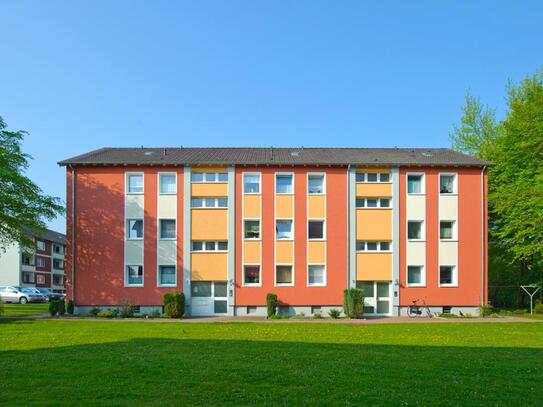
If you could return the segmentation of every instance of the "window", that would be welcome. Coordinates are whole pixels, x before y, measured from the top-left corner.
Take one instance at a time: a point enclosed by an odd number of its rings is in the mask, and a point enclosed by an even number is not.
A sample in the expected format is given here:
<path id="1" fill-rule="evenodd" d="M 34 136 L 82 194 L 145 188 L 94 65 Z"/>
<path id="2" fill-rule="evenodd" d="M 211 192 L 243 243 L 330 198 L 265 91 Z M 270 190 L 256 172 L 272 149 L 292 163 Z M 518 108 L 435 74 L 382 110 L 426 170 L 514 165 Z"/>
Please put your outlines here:
<path id="1" fill-rule="evenodd" d="M 276 193 L 279 194 L 292 194 L 293 190 L 293 176 L 291 175 L 276 175 Z"/>
<path id="2" fill-rule="evenodd" d="M 310 220 L 309 222 L 308 220 L 308 239 L 324 239 L 324 221 L 319 220 L 319 221 L 314 220 Z"/>
<path id="3" fill-rule="evenodd" d="M 228 182 L 228 173 L 222 172 L 191 172 L 191 181 L 196 183 L 197 182 L 201 183 L 202 182 L 208 183 L 219 182 Z"/>
<path id="4" fill-rule="evenodd" d="M 160 174 L 159 176 L 160 188 L 160 194 L 175 194 L 176 192 L 176 175 L 174 174 Z"/>
<path id="5" fill-rule="evenodd" d="M 126 268 L 126 285 L 131 286 L 143 286 L 143 266 L 139 265 L 127 265 Z"/>
<path id="6" fill-rule="evenodd" d="M 212 297 L 212 283 L 210 282 L 200 282 L 195 281 L 191 282 L 191 291 L 192 297 Z"/>
<path id="7" fill-rule="evenodd" d="M 244 223 L 244 238 L 247 239 L 259 239 L 260 237 L 260 221 L 258 220 L 245 220 Z"/>
<path id="8" fill-rule="evenodd" d="M 378 182 L 378 174 L 376 173 L 367 173 L 366 176 L 366 182 Z"/>
<path id="9" fill-rule="evenodd" d="M 53 285 L 64 285 L 64 276 L 62 275 L 57 274 L 53 274 Z"/>
<path id="10" fill-rule="evenodd" d="M 359 208 L 390 208 L 391 206 L 391 199 L 389 198 L 356 198 L 356 207 Z"/>
<path id="11" fill-rule="evenodd" d="M 407 176 L 408 190 L 408 194 L 419 194 L 423 193 L 422 182 L 422 175 L 418 174 L 411 174 Z"/>
<path id="12" fill-rule="evenodd" d="M 440 286 L 456 286 L 457 284 L 456 267 L 454 266 L 440 266 L 440 270 L 439 281 Z"/>
<path id="13" fill-rule="evenodd" d="M 453 174 L 441 174 L 440 177 L 440 193 L 443 194 L 451 194 L 455 193 L 455 175 Z"/>
<path id="14" fill-rule="evenodd" d="M 62 254 L 62 246 L 54 245 L 53 247 L 54 253 L 58 254 Z"/>
<path id="15" fill-rule="evenodd" d="M 440 239 L 443 240 L 452 240 L 454 237 L 454 221 L 440 221 Z"/>
<path id="16" fill-rule="evenodd" d="M 228 250 L 228 241 L 192 241 L 192 252 L 223 252 Z"/>
<path id="17" fill-rule="evenodd" d="M 379 174 L 380 178 L 380 182 L 385 183 L 390 182 L 390 174 L 388 173 L 381 173 Z"/>
<path id="18" fill-rule="evenodd" d="M 363 173 L 356 173 L 355 178 L 355 179 L 357 183 L 365 182 L 365 174 Z"/>
<path id="19" fill-rule="evenodd" d="M 378 241 L 356 241 L 356 252 L 364 252 L 366 251 L 371 252 L 386 252 L 390 251 L 390 242 L 388 241 L 376 242 Z"/>
<path id="20" fill-rule="evenodd" d="M 31 255 L 27 254 L 23 254 L 22 257 L 22 264 L 24 265 L 28 265 L 28 266 L 32 265 L 32 260 Z"/>
<path id="21" fill-rule="evenodd" d="M 43 275 L 39 275 L 39 274 L 35 276 L 36 278 L 36 284 L 45 284 L 45 276 Z"/>
<path id="22" fill-rule="evenodd" d="M 424 276 L 423 273 L 423 267 L 421 266 L 408 266 L 407 275 L 407 280 L 408 286 L 424 286 L 425 282 Z"/>
<path id="23" fill-rule="evenodd" d="M 164 286 L 175 286 L 176 284 L 176 270 L 175 266 L 159 266 L 159 285 Z"/>
<path id="24" fill-rule="evenodd" d="M 46 265 L 46 260 L 44 258 L 38 257 L 36 259 L 36 266 L 42 268 L 44 268 Z"/>
<path id="25" fill-rule="evenodd" d="M 59 259 L 53 259 L 53 268 L 61 270 L 65 269 L 64 268 L 64 261 Z"/>
<path id="26" fill-rule="evenodd" d="M 293 285 L 292 266 L 290 265 L 277 265 L 276 268 L 276 285 Z"/>
<path id="27" fill-rule="evenodd" d="M 308 286 L 325 286 L 326 282 L 325 267 L 322 265 L 308 265 L 308 280 L 307 282 Z"/>
<path id="28" fill-rule="evenodd" d="M 159 227 L 160 239 L 175 239 L 176 237 L 176 220 L 172 219 L 161 219 L 159 222 Z"/>
<path id="29" fill-rule="evenodd" d="M 191 206 L 194 208 L 226 208 L 228 205 L 228 198 L 224 197 L 218 198 L 191 198 Z"/>
<path id="30" fill-rule="evenodd" d="M 260 175 L 258 174 L 244 174 L 244 193 L 249 194 L 256 194 L 260 193 Z"/>
<path id="31" fill-rule="evenodd" d="M 132 175 L 128 175 L 128 193 L 133 194 L 140 194 L 144 192 L 144 184 L 143 175 L 141 174 L 130 174 Z"/>
<path id="32" fill-rule="evenodd" d="M 260 266 L 256 265 L 248 265 L 244 266 L 244 277 L 243 279 L 244 285 L 260 285 Z"/>
<path id="33" fill-rule="evenodd" d="M 36 242 L 37 250 L 44 251 L 45 251 L 45 242 L 41 241 L 38 241 Z"/>
<path id="34" fill-rule="evenodd" d="M 276 223 L 276 239 L 279 240 L 289 240 L 293 239 L 292 226 L 292 220 L 277 220 Z"/>
<path id="35" fill-rule="evenodd" d="M 141 219 L 128 219 L 127 222 L 127 239 L 130 240 L 142 239 L 143 237 L 143 220 Z"/>
<path id="36" fill-rule="evenodd" d="M 370 183 L 378 183 L 376 182 L 386 183 L 390 182 L 390 173 L 356 173 L 355 177 L 356 182 L 359 183 L 367 182 Z"/>
<path id="37" fill-rule="evenodd" d="M 312 195 L 313 194 L 323 194 L 325 193 L 324 186 L 324 175 L 315 174 L 312 174 L 308 175 L 308 194 Z"/>
<path id="38" fill-rule="evenodd" d="M 22 273 L 23 283 L 34 283 L 34 273 L 32 272 L 24 272 Z"/>
<path id="39" fill-rule="evenodd" d="M 408 230 L 407 232 L 408 236 L 408 240 L 422 240 L 422 221 L 408 221 Z"/>

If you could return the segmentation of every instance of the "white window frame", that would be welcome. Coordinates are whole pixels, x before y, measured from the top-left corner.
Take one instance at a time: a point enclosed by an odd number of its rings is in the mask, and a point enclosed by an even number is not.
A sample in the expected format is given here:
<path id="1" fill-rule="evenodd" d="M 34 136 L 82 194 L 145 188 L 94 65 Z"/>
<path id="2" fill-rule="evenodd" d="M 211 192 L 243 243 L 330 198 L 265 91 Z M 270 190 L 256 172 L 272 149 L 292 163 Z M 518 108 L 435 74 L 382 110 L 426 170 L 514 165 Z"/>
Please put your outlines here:
<path id="1" fill-rule="evenodd" d="M 407 265 L 405 270 L 406 274 L 406 283 L 407 287 L 426 287 L 426 270 L 424 265 Z M 409 274 L 409 267 L 420 267 L 421 269 L 421 283 L 409 283 L 408 272 Z"/>
<path id="2" fill-rule="evenodd" d="M 157 287 L 176 287 L 177 285 L 177 265 L 173 265 L 159 264 L 157 267 Z M 173 267 L 175 271 L 175 281 L 174 283 L 164 284 L 161 283 L 160 280 L 161 275 L 160 270 L 161 267 Z"/>
<path id="3" fill-rule="evenodd" d="M 442 172 L 438 173 L 438 194 L 442 196 L 453 196 L 458 195 L 458 173 L 446 172 L 440 173 Z M 452 176 L 454 177 L 453 184 L 453 192 L 451 193 L 442 193 L 441 190 L 441 176 L 443 175 L 448 176 Z"/>
<path id="4" fill-rule="evenodd" d="M 407 171 L 405 180 L 406 184 L 406 194 L 409 195 L 415 195 L 413 196 L 420 195 L 425 195 L 425 189 L 426 191 L 425 182 L 425 173 L 421 172 L 408 172 Z M 421 192 L 415 193 L 410 193 L 408 188 L 409 182 L 409 176 L 412 176 L 410 175 L 421 176 Z"/>
<path id="5" fill-rule="evenodd" d="M 46 245 L 44 241 L 38 240 L 36 242 L 36 246 L 37 250 L 41 251 L 45 251 L 46 249 Z"/>
<path id="6" fill-rule="evenodd" d="M 424 242 L 425 240 L 425 222 L 424 220 L 416 219 L 409 219 L 406 224 L 406 233 L 407 241 L 410 242 Z M 417 222 L 421 224 L 421 235 L 420 239 L 417 239 L 409 238 L 409 223 L 411 222 Z"/>
<path id="7" fill-rule="evenodd" d="M 229 249 L 223 250 L 219 250 L 219 244 L 220 242 L 224 242 L 228 244 L 228 240 L 221 240 L 217 241 L 207 240 L 192 240 L 191 243 L 191 253 L 227 253 Z M 207 250 L 206 245 L 209 242 L 214 242 L 215 244 L 215 250 Z M 194 250 L 194 242 L 198 242 L 202 243 L 202 250 Z"/>
<path id="8" fill-rule="evenodd" d="M 177 194 L 178 180 L 177 173 L 173 172 L 160 172 L 157 174 L 158 178 L 158 191 L 159 195 L 175 195 Z M 174 176 L 175 180 L 175 191 L 173 192 L 162 192 L 161 190 L 161 186 L 162 176 Z"/>
<path id="9" fill-rule="evenodd" d="M 260 172 L 242 172 L 242 191 L 243 195 L 261 195 L 262 191 L 262 173 Z M 245 176 L 247 175 L 258 176 L 259 180 L 258 185 L 259 183 L 259 191 L 257 192 L 245 192 Z"/>
<path id="10" fill-rule="evenodd" d="M 276 195 L 283 195 L 287 196 L 294 195 L 295 180 L 295 176 L 293 172 L 276 172 L 274 178 L 274 190 Z M 290 176 L 292 184 L 291 185 L 291 192 L 278 192 L 277 189 L 277 178 L 282 176 Z M 259 191 L 261 187 L 259 180 Z"/>
<path id="11" fill-rule="evenodd" d="M 45 258 L 41 257 L 36 257 L 36 267 L 38 267 L 42 268 L 46 267 L 46 262 Z M 39 263 L 44 262 L 41 264 Z"/>
<path id="12" fill-rule="evenodd" d="M 327 285 L 327 269 L 325 264 L 308 264 L 307 267 L 306 279 L 306 283 L 308 287 L 326 287 Z M 323 283 L 319 284 L 310 284 L 309 281 L 309 268 L 311 267 L 322 267 L 323 269 Z"/>
<path id="13" fill-rule="evenodd" d="M 124 269 L 124 277 L 125 275 L 124 282 L 124 286 L 127 287 L 143 287 L 144 285 L 144 278 L 145 274 L 144 273 L 144 269 L 143 265 L 133 264 L 125 264 Z M 136 267 L 142 267 L 142 283 L 140 284 L 130 284 L 129 282 L 129 278 L 128 267 L 131 267 L 129 266 Z"/>
<path id="14" fill-rule="evenodd" d="M 392 251 L 392 243 L 391 241 L 365 241 L 357 240 L 355 244 L 355 249 L 357 253 L 391 253 Z M 377 250 L 368 250 L 367 247 L 367 242 L 372 243 L 376 243 L 377 245 Z M 387 250 L 382 250 L 381 248 L 381 244 L 384 243 L 389 243 L 389 249 Z M 364 249 L 362 250 L 358 250 L 357 247 L 359 243 L 363 243 L 364 245 Z"/>
<path id="15" fill-rule="evenodd" d="M 145 191 L 145 177 L 143 172 L 125 172 L 125 191 L 126 195 L 143 195 Z M 142 178 L 142 192 L 131 192 L 130 189 L 130 176 L 141 176 Z"/>
<path id="16" fill-rule="evenodd" d="M 275 223 L 276 221 L 275 230 L 275 240 L 280 241 L 293 241 L 295 236 L 294 234 L 295 232 L 294 224 L 294 220 L 289 218 L 290 219 L 276 218 Z M 277 223 L 279 222 L 290 222 L 291 226 L 291 237 L 289 238 L 278 238 L 277 233 Z"/>
<path id="17" fill-rule="evenodd" d="M 295 285 L 295 277 L 294 268 L 293 264 L 289 263 L 276 263 L 274 267 L 274 286 L 279 287 L 291 287 Z M 291 283 L 278 283 L 277 280 L 277 267 L 286 267 L 284 266 L 292 268 L 291 269 Z"/>
<path id="18" fill-rule="evenodd" d="M 392 209 L 392 197 L 356 197 L 355 199 L 355 208 L 358 209 L 367 209 L 371 210 L 380 209 Z M 377 200 L 377 206 L 375 207 L 369 207 L 367 206 L 367 202 L 368 198 L 370 200 Z M 389 200 L 389 206 L 382 206 L 382 205 L 381 201 L 384 199 Z M 356 201 L 358 201 L 359 200 L 363 200 L 364 202 L 364 206 L 360 207 L 356 205 Z"/>
<path id="19" fill-rule="evenodd" d="M 326 219 L 317 218 L 313 219 L 314 218 L 310 219 L 307 219 L 307 240 L 310 241 L 326 241 L 327 235 Z M 323 224 L 323 237 L 321 238 L 310 238 L 309 235 L 309 223 L 311 222 L 322 222 Z"/>
<path id="20" fill-rule="evenodd" d="M 243 264 L 242 273 L 242 286 L 245 287 L 261 287 L 262 285 L 262 268 L 260 264 L 249 263 L 245 263 Z M 245 268 L 248 267 L 258 267 L 259 269 L 259 283 L 246 283 L 245 280 Z"/>
<path id="21" fill-rule="evenodd" d="M 142 218 L 127 218 L 125 221 L 125 239 L 128 241 L 136 241 L 143 240 L 144 238 L 144 219 Z M 142 236 L 140 239 L 139 237 L 133 238 L 129 236 L 130 228 L 130 221 L 137 221 L 139 220 L 143 221 L 142 222 Z"/>
<path id="22" fill-rule="evenodd" d="M 458 287 L 458 267 L 455 265 L 439 265 L 438 274 L 439 272 L 438 279 L 438 283 L 439 287 L 447 288 L 448 287 Z M 450 284 L 442 284 L 441 281 L 441 267 L 452 267 L 452 283 Z"/>
<path id="23" fill-rule="evenodd" d="M 191 182 L 192 183 L 200 184 L 201 183 L 227 183 L 228 181 L 228 172 L 220 171 L 212 171 L 198 170 L 196 171 L 191 171 Z M 195 181 L 192 179 L 192 175 L 195 173 L 199 174 L 203 174 L 202 181 Z M 215 174 L 214 177 L 214 181 L 207 181 L 206 179 L 206 175 L 204 174 L 211 174 L 211 173 Z M 227 174 L 227 180 L 225 181 L 220 181 L 219 178 L 219 173 Z"/>
<path id="24" fill-rule="evenodd" d="M 457 222 L 456 220 L 444 219 L 440 219 L 438 223 L 438 233 L 439 241 L 442 242 L 453 242 L 457 241 Z M 449 239 L 445 238 L 441 238 L 441 222 L 448 222 L 452 223 L 452 237 Z"/>
<path id="25" fill-rule="evenodd" d="M 158 240 L 167 241 L 177 241 L 178 231 L 177 229 L 178 227 L 177 219 L 175 218 L 159 218 L 157 227 L 158 231 Z M 175 237 L 171 238 L 165 238 L 161 237 L 162 232 L 162 228 L 161 221 L 174 221 L 175 223 Z"/>
<path id="26" fill-rule="evenodd" d="M 361 172 L 357 171 L 355 174 L 355 183 L 361 184 L 362 183 L 367 183 L 374 184 L 378 183 L 383 184 L 388 184 L 392 183 L 392 176 L 391 172 L 373 171 L 369 170 Z M 367 173 L 368 174 L 377 174 L 377 180 L 375 181 L 368 181 Z M 388 174 L 389 176 L 389 180 L 387 181 L 382 181 L 381 178 L 381 174 Z M 364 178 L 360 181 L 356 181 L 356 174 L 362 174 Z"/>
<path id="27" fill-rule="evenodd" d="M 243 240 L 250 241 L 260 241 L 262 238 L 262 222 L 260 218 L 245 218 L 243 219 L 242 230 L 243 235 L 242 233 Z M 257 238 L 246 238 L 245 235 L 245 225 L 246 221 L 258 221 L 259 223 L 259 237 Z"/>
<path id="28" fill-rule="evenodd" d="M 326 195 L 327 191 L 326 178 L 326 173 L 324 172 L 308 172 L 306 178 L 307 191 L 307 195 L 312 196 L 321 196 Z M 310 177 L 322 177 L 323 181 L 323 188 L 322 186 L 323 192 L 321 193 L 310 193 L 309 190 L 309 181 Z"/>

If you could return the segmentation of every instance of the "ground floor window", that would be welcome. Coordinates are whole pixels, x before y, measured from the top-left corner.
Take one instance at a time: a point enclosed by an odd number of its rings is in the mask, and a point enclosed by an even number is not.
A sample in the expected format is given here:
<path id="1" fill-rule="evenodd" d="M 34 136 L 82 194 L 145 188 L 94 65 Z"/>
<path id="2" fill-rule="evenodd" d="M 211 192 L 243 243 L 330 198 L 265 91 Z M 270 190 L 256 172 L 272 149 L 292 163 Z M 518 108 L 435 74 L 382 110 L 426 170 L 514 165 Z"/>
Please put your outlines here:
<path id="1" fill-rule="evenodd" d="M 22 275 L 23 279 L 23 283 L 34 283 L 34 273 L 32 272 L 23 272 Z"/>
<path id="2" fill-rule="evenodd" d="M 164 286 L 175 286 L 176 284 L 176 267 L 174 266 L 169 266 L 161 265 L 163 266 L 159 266 L 159 285 Z"/>
<path id="3" fill-rule="evenodd" d="M 390 314 L 391 298 L 390 293 L 391 291 L 390 282 L 368 281 L 357 281 L 357 288 L 360 288 L 364 290 L 364 314 L 385 315 Z"/>
<path id="4" fill-rule="evenodd" d="M 127 265 L 126 268 L 126 284 L 129 286 L 142 286 L 143 284 L 143 266 L 139 265 Z"/>
<path id="5" fill-rule="evenodd" d="M 227 282 L 196 281 L 192 281 L 191 285 L 192 303 L 192 314 L 197 316 L 212 315 L 223 315 L 227 314 Z"/>

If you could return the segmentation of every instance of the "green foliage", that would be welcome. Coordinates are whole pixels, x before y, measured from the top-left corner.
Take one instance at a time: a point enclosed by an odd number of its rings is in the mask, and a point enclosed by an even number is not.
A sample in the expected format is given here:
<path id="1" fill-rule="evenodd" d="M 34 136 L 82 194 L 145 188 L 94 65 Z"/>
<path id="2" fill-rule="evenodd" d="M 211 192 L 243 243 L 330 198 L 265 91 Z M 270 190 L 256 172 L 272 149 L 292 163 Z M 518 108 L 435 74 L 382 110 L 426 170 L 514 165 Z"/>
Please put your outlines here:
<path id="1" fill-rule="evenodd" d="M 493 312 L 494 309 L 493 309 L 492 305 L 488 304 L 486 304 L 484 305 L 479 307 L 479 315 L 483 317 L 485 317 L 490 316 Z"/>
<path id="2" fill-rule="evenodd" d="M 361 318 L 363 314 L 364 300 L 364 290 L 357 288 L 350 288 L 344 290 L 344 313 L 350 318 Z"/>
<path id="3" fill-rule="evenodd" d="M 0 316 L 3 316 L 4 314 L 4 306 L 2 302 L 0 300 Z"/>
<path id="4" fill-rule="evenodd" d="M 267 310 L 267 314 L 268 318 L 270 318 L 277 315 L 278 298 L 276 294 L 270 293 L 268 293 L 266 297 Z"/>
<path id="5" fill-rule="evenodd" d="M 339 310 L 335 309 L 330 309 L 329 314 L 329 315 L 332 319 L 336 319 L 340 318 L 341 312 Z"/>
<path id="6" fill-rule="evenodd" d="M 65 308 L 64 301 L 60 300 L 51 300 L 48 305 L 48 310 L 51 316 L 64 315 L 65 311 Z"/>
<path id="7" fill-rule="evenodd" d="M 67 312 L 69 315 L 73 315 L 74 313 L 74 302 L 71 300 L 69 300 L 67 304 Z"/>
<path id="8" fill-rule="evenodd" d="M 100 312 L 100 308 L 96 307 L 94 307 L 90 309 L 89 314 L 90 315 L 94 317 L 98 316 L 98 315 Z"/>
<path id="9" fill-rule="evenodd" d="M 153 311 L 150 315 L 151 318 L 159 318 L 161 317 L 161 313 L 157 310 Z"/>
<path id="10" fill-rule="evenodd" d="M 537 314 L 543 314 L 543 304 L 541 303 L 539 303 L 535 305 L 533 309 L 533 312 Z"/>
<path id="11" fill-rule="evenodd" d="M 123 318 L 130 318 L 134 316 L 135 311 L 135 307 L 132 303 L 131 301 L 124 299 L 120 301 L 122 302 L 121 303 L 120 316 Z"/>
<path id="12" fill-rule="evenodd" d="M 165 315 L 169 318 L 181 318 L 185 311 L 185 298 L 184 293 L 178 292 L 172 292 L 164 294 L 164 311 Z"/>
<path id="13" fill-rule="evenodd" d="M 322 312 L 318 311 L 318 312 L 313 313 L 313 318 L 318 319 L 323 319 L 323 315 Z"/>
<path id="14" fill-rule="evenodd" d="M 27 231 L 32 231 L 39 234 L 43 233 L 45 229 L 45 221 L 53 219 L 64 211 L 59 198 L 51 197 L 44 194 L 40 188 L 24 175 L 29 166 L 29 161 L 33 157 L 22 152 L 21 144 L 24 137 L 27 133 L 23 131 L 8 131 L 7 126 L 0 116 L 0 225 L 0 249 L 6 247 L 14 242 L 19 242 L 25 249 L 33 249 L 33 243 Z"/>
<path id="15" fill-rule="evenodd" d="M 103 318 L 116 318 L 119 314 L 119 313 L 118 309 L 107 308 L 109 309 L 102 311 L 100 311 L 97 315 L 98 317 Z"/>

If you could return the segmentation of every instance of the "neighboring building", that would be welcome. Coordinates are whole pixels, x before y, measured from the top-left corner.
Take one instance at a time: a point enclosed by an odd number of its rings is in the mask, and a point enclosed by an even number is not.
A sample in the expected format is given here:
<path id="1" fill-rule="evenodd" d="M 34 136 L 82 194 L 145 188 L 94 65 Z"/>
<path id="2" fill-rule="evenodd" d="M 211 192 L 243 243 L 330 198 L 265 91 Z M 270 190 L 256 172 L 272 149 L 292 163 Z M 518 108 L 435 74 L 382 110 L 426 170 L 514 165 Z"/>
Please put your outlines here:
<path id="1" fill-rule="evenodd" d="M 308 314 L 342 307 L 343 290 L 348 287 L 365 288 L 367 315 L 403 315 L 414 299 L 424 300 L 435 312 L 451 311 L 477 312 L 477 307 L 487 302 L 487 162 L 446 149 L 270 148 L 141 148 L 105 148 L 59 162 L 67 167 L 67 294 L 82 311 L 92 306 L 116 306 L 127 300 L 147 311 L 162 305 L 163 294 L 176 289 L 185 293 L 188 315 L 264 315 L 266 293 L 277 293 L 283 312 Z"/>
<path id="2" fill-rule="evenodd" d="M 61 293 L 65 293 L 65 257 L 66 235 L 47 229 L 43 235 L 31 234 L 35 243 L 35 249 L 29 251 L 23 250 L 19 244 L 10 245 L 5 252 L 0 253 L 0 286 L 14 286 L 37 287 L 47 288 L 55 292 Z"/>

